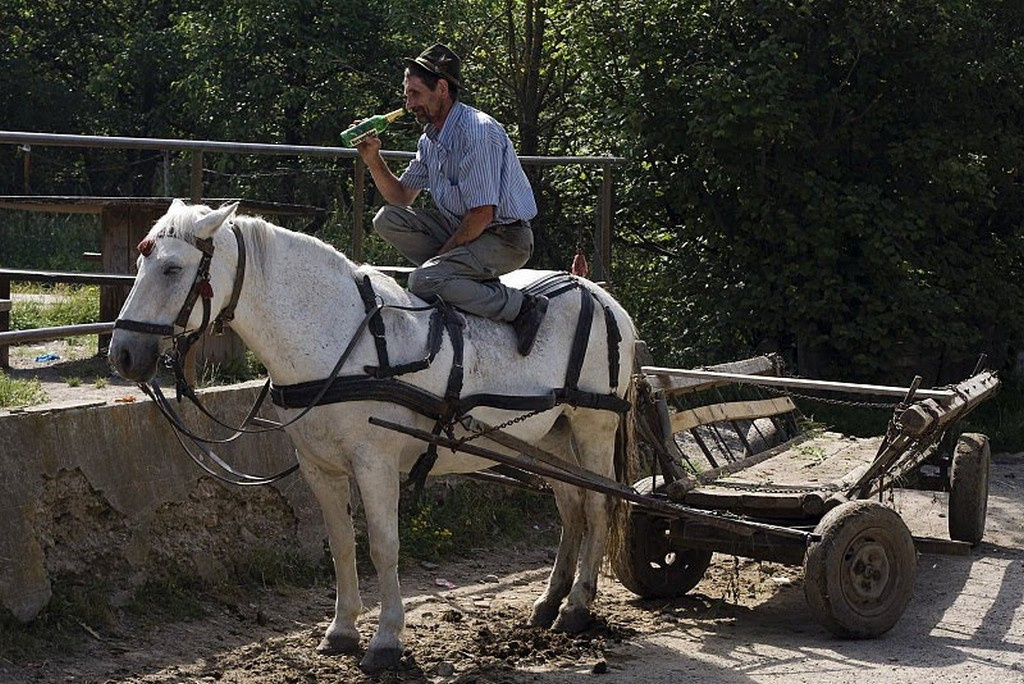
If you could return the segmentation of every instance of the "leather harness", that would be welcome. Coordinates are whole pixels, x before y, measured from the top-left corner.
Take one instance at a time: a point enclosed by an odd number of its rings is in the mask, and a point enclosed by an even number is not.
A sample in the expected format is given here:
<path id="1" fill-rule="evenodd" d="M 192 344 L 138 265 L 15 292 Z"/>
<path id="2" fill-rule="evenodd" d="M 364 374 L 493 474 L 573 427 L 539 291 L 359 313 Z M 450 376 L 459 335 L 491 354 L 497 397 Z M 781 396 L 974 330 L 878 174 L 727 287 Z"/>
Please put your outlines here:
<path id="1" fill-rule="evenodd" d="M 629 402 L 614 395 L 582 391 L 577 387 L 587 352 L 597 296 L 566 272 L 546 276 L 525 288 L 523 292 L 553 298 L 575 290 L 580 293 L 581 304 L 563 387 L 541 394 L 528 396 L 479 393 L 462 398 L 465 319 L 445 302 L 419 307 L 405 307 L 379 302 L 368 275 L 355 282 L 367 313 L 329 378 L 282 386 L 268 381 L 244 423 L 231 437 L 213 440 L 200 437 L 185 428 L 156 383 L 139 385 L 152 397 L 175 429 L 176 436 L 195 461 L 217 478 L 236 484 L 267 484 L 293 473 L 297 465 L 269 478 L 252 477 L 233 470 L 208 449 L 201 449 L 232 477 L 220 476 L 187 448 L 182 438 L 187 437 L 195 443 L 227 443 L 242 434 L 278 429 L 294 422 L 316 406 L 349 401 L 379 401 L 398 404 L 435 420 L 434 434 L 453 434 L 454 424 L 478 406 L 536 414 L 561 404 L 625 413 L 631 408 Z M 182 362 L 193 343 L 206 331 L 210 321 L 212 292 L 209 269 L 214 250 L 212 239 L 195 239 L 195 246 L 203 253 L 193 284 L 173 325 L 156 324 L 118 317 L 114 328 L 171 337 L 174 347 L 164 360 L 175 372 L 179 400 L 184 395 L 209 416 L 185 378 Z M 411 311 L 431 310 L 426 354 L 422 359 L 392 366 L 388 355 L 386 332 L 382 310 L 387 308 Z M 445 330 L 453 347 L 453 360 L 443 398 L 396 377 L 429 368 L 441 348 Z M 379 365 L 364 367 L 364 375 L 337 376 L 363 330 L 368 329 L 373 338 Z M 231 228 L 238 245 L 238 263 L 229 302 L 212 323 L 218 331 L 233 319 L 245 273 L 246 253 L 242 232 L 232 223 Z M 612 391 L 618 388 L 620 332 L 611 308 L 602 304 L 607 329 L 609 384 Z M 274 405 L 303 411 L 285 425 L 254 418 L 268 390 Z M 431 443 L 412 469 L 409 480 L 420 490 L 436 459 L 437 443 Z M 187 330 L 187 322 L 198 299 L 204 305 L 201 325 L 193 331 Z M 269 429 L 248 430 L 243 426 L 251 422 L 269 423 Z M 145 256 L 152 245 L 148 238 L 138 246 Z"/>
<path id="2" fill-rule="evenodd" d="M 434 434 L 439 435 L 443 431 L 451 437 L 455 423 L 476 407 L 485 407 L 527 412 L 542 412 L 560 404 L 625 413 L 630 407 L 629 402 L 614 395 L 583 391 L 578 387 L 582 366 L 586 358 L 597 297 L 570 274 L 560 273 L 546 276 L 524 289 L 527 294 L 542 294 L 551 299 L 575 290 L 580 293 L 581 310 L 576 325 L 563 387 L 538 395 L 514 395 L 479 393 L 462 397 L 464 349 L 463 331 L 465 323 L 463 316 L 450 306 L 442 302 L 426 307 L 379 306 L 369 275 L 356 283 L 369 318 L 368 329 L 373 338 L 379 365 L 363 367 L 365 374 L 343 376 L 282 386 L 272 384 L 270 390 L 271 401 L 278 406 L 292 409 L 350 401 L 380 401 L 399 404 L 435 421 Z M 430 319 L 426 355 L 422 359 L 394 366 L 390 363 L 382 308 L 413 310 L 433 309 Z M 445 330 L 453 347 L 453 358 L 443 398 L 396 377 L 429 368 L 440 348 Z M 620 366 L 619 349 L 622 338 L 615 316 L 608 306 L 602 304 L 607 329 L 609 383 L 612 390 L 617 389 Z M 431 443 L 410 472 L 409 481 L 419 489 L 436 460 L 436 445 Z M 324 382 L 331 383 L 324 392 Z"/>

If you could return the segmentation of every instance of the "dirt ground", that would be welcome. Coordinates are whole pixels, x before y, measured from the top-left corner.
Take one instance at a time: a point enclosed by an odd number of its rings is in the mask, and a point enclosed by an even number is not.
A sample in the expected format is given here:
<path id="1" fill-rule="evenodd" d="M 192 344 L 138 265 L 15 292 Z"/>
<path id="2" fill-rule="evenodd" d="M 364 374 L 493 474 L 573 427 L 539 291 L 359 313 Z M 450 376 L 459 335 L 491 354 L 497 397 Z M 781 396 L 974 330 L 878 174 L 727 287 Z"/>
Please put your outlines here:
<path id="1" fill-rule="evenodd" d="M 571 636 L 528 627 L 529 606 L 542 590 L 554 549 L 548 545 L 493 549 L 456 563 L 406 568 L 401 579 L 408 613 L 407 651 L 398 670 L 373 678 L 361 674 L 352 656 L 319 657 L 314 650 L 333 611 L 333 588 L 259 593 L 236 605 L 210 604 L 206 618 L 151 626 L 126 622 L 111 633 L 86 635 L 85 644 L 67 653 L 60 643 L 36 662 L 15 665 L 0 655 L 0 682 L 474 682 L 489 683 L 606 681 L 663 683 L 722 682 L 834 683 L 868 681 L 884 684 L 934 682 L 1024 682 L 1024 454 L 996 454 L 993 459 L 986 539 L 968 556 L 920 555 L 915 594 L 897 627 L 876 640 L 850 641 L 834 638 L 813 620 L 804 600 L 801 568 L 718 556 L 700 584 L 683 599 L 648 601 L 637 599 L 610 575 L 603 577 L 595 607 L 597 622 L 587 633 Z M 946 495 L 900 491 L 893 502 L 916 535 L 946 538 Z M 372 575 L 361 579 L 366 612 L 359 623 L 365 645 L 376 623 L 376 583 Z M 58 368 L 43 385 L 54 403 L 83 395 L 60 380 L 70 371 Z M 109 383 L 88 392 L 110 401 L 137 393 L 134 387 Z"/>

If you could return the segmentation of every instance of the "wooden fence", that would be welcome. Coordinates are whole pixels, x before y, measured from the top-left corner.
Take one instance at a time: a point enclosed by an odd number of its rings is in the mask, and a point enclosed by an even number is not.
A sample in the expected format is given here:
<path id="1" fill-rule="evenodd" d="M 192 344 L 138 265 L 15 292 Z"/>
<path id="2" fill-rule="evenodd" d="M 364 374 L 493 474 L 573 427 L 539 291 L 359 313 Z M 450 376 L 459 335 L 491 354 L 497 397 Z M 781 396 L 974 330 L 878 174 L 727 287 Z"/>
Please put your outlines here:
<path id="1" fill-rule="evenodd" d="M 172 198 L 53 197 L 25 195 L 0 197 L 0 209 L 96 214 L 100 216 L 104 235 L 101 256 L 104 273 L 80 273 L 33 271 L 0 265 L 0 366 L 9 366 L 9 345 L 58 339 L 74 335 L 99 334 L 101 348 L 133 281 L 134 247 L 169 204 Z M 251 155 L 286 155 L 352 159 L 355 166 L 352 241 L 349 254 L 356 261 L 363 261 L 366 203 L 365 166 L 355 150 L 350 148 L 148 138 L 115 137 L 0 131 L 0 144 L 18 145 L 27 154 L 36 146 L 158 150 L 166 153 L 177 152 L 191 154 L 190 201 L 216 204 L 219 200 L 203 197 L 203 153 L 221 153 Z M 101 323 L 24 331 L 10 331 L 11 281 L 97 284 L 101 286 Z M 613 200 L 613 168 L 625 162 L 622 158 L 573 156 L 554 157 L 520 156 L 523 165 L 547 167 L 569 165 L 597 166 L 601 171 L 601 185 L 595 209 L 594 252 L 591 257 L 594 280 L 607 280 L 610 270 L 611 222 Z M 304 207 L 243 200 L 243 204 L 254 205 L 262 213 L 302 213 Z M 381 151 L 385 159 L 412 159 L 412 152 Z M 227 345 L 237 350 L 238 344 L 229 339 Z"/>

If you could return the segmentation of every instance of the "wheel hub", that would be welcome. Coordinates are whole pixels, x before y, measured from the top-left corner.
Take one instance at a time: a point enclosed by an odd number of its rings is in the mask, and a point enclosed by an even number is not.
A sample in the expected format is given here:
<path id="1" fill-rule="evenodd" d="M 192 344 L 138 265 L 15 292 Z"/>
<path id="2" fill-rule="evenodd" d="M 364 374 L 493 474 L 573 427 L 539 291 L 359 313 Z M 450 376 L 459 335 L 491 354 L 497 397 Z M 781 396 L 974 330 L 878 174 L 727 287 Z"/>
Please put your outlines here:
<path id="1" fill-rule="evenodd" d="M 874 540 L 860 540 L 852 545 L 845 556 L 846 566 L 848 570 L 846 575 L 845 590 L 851 600 L 856 603 L 865 604 L 877 602 L 884 594 L 889 583 L 890 569 L 889 558 L 883 545 Z"/>

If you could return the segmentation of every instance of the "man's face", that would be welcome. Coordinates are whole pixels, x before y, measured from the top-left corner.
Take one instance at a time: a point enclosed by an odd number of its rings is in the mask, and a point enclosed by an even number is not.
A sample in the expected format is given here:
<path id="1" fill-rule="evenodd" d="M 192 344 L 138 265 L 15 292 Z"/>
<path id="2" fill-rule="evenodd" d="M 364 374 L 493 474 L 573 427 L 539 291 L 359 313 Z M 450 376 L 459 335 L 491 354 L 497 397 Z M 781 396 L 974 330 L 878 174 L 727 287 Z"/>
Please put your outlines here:
<path id="1" fill-rule="evenodd" d="M 435 90 L 430 90 L 424 81 L 416 76 L 406 73 L 404 81 L 404 92 L 406 100 L 406 109 L 414 114 L 417 120 L 421 124 L 431 123 L 436 125 L 443 120 L 447 113 L 448 103 L 447 83 L 444 79 L 440 79 Z"/>

